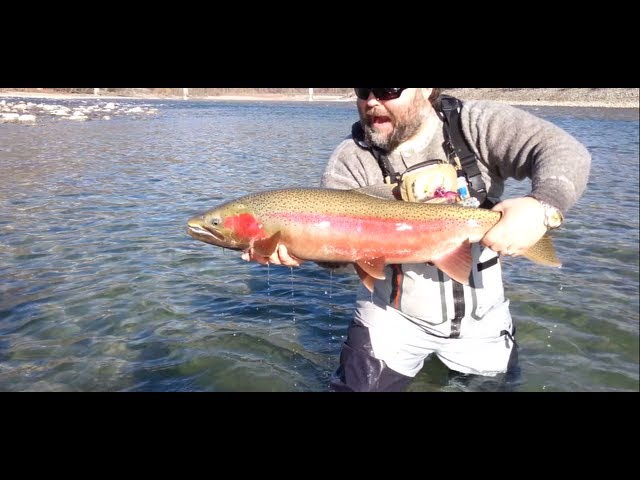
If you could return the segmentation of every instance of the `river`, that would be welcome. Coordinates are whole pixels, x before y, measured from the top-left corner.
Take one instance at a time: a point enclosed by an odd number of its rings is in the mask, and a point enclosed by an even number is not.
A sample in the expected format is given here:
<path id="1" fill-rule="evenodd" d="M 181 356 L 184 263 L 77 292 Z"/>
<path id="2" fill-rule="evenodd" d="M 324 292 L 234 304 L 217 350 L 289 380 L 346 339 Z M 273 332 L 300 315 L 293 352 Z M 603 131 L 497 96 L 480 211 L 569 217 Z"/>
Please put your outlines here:
<path id="1" fill-rule="evenodd" d="M 316 186 L 331 151 L 347 135 L 357 115 L 351 102 L 234 102 L 122 100 L 130 106 L 158 108 L 155 115 L 121 115 L 108 120 L 76 122 L 50 117 L 29 125 L 6 123 L 0 125 L 0 391 L 324 391 L 337 362 L 351 316 L 358 279 L 354 275 L 334 274 L 309 262 L 296 269 L 243 262 L 238 254 L 195 241 L 184 232 L 187 218 L 224 200 L 260 190 L 281 187 Z M 552 234 L 563 268 L 539 267 L 524 259 L 504 260 L 505 290 L 518 331 L 521 373 L 515 391 L 639 391 L 639 135 L 638 110 L 573 107 L 522 107 L 569 131 L 588 147 L 594 159 L 587 192 L 568 214 L 566 224 Z M 409 391 L 479 391 L 493 388 L 486 382 L 458 384 L 449 380 L 446 368 L 437 360 L 428 360 Z M 526 192 L 528 184 L 515 182 L 507 186 L 508 196 Z M 36 100 L 71 106 L 92 100 Z"/>

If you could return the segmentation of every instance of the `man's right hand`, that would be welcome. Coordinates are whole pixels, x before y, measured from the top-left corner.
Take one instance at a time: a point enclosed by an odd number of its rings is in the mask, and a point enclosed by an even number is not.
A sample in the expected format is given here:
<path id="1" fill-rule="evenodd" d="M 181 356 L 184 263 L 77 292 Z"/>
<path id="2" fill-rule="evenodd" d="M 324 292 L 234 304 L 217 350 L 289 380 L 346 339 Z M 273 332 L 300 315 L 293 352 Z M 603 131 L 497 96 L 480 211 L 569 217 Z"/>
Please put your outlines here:
<path id="1" fill-rule="evenodd" d="M 261 264 L 272 264 L 290 266 L 290 267 L 299 266 L 303 263 L 303 260 L 297 258 L 289 254 L 285 245 L 279 244 L 274 253 L 270 256 L 263 256 L 256 254 L 252 248 L 242 254 L 241 258 L 247 261 L 254 261 Z"/>

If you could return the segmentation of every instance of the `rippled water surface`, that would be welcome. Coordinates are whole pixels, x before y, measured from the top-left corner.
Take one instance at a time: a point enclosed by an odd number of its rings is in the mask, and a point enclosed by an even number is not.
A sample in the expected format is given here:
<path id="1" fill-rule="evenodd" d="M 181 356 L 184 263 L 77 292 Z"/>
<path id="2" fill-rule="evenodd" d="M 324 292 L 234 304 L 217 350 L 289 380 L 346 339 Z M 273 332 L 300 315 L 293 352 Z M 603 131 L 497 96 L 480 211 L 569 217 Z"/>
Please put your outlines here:
<path id="1" fill-rule="evenodd" d="M 192 240 L 184 231 L 187 218 L 218 203 L 243 194 L 276 187 L 317 186 L 327 158 L 356 118 L 354 103 L 243 103 L 125 100 L 128 104 L 158 107 L 158 115 L 128 116 L 76 123 L 52 118 L 41 119 L 34 125 L 0 123 L 0 391 L 323 391 L 335 367 L 350 318 L 358 279 L 354 276 L 334 274 L 309 262 L 296 269 L 245 263 L 238 254 Z M 589 148 L 594 160 L 587 193 L 569 213 L 566 225 L 553 235 L 564 268 L 551 270 L 517 258 L 505 261 L 506 288 L 517 327 L 522 372 L 517 391 L 639 391 L 639 240 L 638 110 L 577 108 L 526 108 L 568 130 Z M 414 391 L 490 390 L 490 383 L 457 384 L 448 380 L 446 369 L 436 360 L 429 360 L 410 388 Z M 507 188 L 510 194 L 526 193 L 528 184 L 515 182 Z"/>

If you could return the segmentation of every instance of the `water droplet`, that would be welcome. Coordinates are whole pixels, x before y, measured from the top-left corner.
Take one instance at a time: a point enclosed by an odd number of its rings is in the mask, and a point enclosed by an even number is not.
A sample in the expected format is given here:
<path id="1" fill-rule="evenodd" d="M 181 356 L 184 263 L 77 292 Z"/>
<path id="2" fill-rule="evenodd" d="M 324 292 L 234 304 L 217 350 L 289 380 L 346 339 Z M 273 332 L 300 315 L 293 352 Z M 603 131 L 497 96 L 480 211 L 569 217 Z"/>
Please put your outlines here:
<path id="1" fill-rule="evenodd" d="M 332 296 L 333 278 L 333 272 L 330 268 L 329 272 L 330 276 L 330 285 L 329 298 L 333 297 Z"/>

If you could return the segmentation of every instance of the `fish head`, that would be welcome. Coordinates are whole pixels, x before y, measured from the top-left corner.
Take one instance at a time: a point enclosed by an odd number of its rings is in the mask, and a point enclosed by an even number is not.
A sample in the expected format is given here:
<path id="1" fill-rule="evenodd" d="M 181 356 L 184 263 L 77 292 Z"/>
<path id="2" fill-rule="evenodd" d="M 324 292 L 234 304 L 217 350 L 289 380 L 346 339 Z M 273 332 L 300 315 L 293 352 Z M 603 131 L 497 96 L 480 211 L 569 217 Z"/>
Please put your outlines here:
<path id="1" fill-rule="evenodd" d="M 244 203 L 235 201 L 227 203 L 189 219 L 187 223 L 187 233 L 195 239 L 209 244 L 234 250 L 247 250 L 256 239 L 260 239 L 266 237 L 260 221 Z"/>

